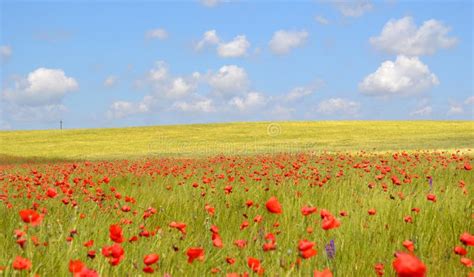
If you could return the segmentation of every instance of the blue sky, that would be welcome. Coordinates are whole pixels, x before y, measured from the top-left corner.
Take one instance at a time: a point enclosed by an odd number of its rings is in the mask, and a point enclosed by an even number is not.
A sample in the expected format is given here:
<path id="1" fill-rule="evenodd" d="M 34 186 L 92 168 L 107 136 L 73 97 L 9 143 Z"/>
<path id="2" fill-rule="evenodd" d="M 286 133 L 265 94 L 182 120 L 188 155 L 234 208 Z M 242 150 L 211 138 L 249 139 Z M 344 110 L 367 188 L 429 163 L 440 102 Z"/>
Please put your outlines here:
<path id="1" fill-rule="evenodd" d="M 207 1 L 190 2 L 117 2 L 61 1 L 35 2 L 1 1 L 1 62 L 0 129 L 56 129 L 61 118 L 66 128 L 106 127 L 258 120 L 330 120 L 349 119 L 362 120 L 473 119 L 473 5 L 471 1 L 458 2 L 398 1 L 302 1 L 298 2 L 242 1 Z"/>

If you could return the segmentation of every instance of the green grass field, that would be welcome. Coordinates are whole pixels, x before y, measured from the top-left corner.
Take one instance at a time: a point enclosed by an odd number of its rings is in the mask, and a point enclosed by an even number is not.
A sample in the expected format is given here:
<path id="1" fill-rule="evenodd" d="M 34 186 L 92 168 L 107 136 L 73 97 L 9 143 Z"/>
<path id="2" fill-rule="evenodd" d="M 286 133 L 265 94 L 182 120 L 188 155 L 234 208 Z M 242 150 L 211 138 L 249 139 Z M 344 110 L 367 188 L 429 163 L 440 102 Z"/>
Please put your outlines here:
<path id="1" fill-rule="evenodd" d="M 258 259 L 265 270 L 265 276 L 312 276 L 314 270 L 330 269 L 335 276 L 376 276 L 374 266 L 380 263 L 384 265 L 385 276 L 396 276 L 392 264 L 395 252 L 408 252 L 401 244 L 408 239 L 415 245 L 414 254 L 427 268 L 428 276 L 467 276 L 472 269 L 462 264 L 453 250 L 455 246 L 462 246 L 460 236 L 464 233 L 474 234 L 474 177 L 470 168 L 473 164 L 474 122 L 421 121 L 411 122 L 356 122 L 314 122 L 242 123 L 103 129 L 0 132 L 0 276 L 71 276 L 68 266 L 70 260 L 78 260 L 101 276 L 145 276 L 143 256 L 154 252 L 160 256 L 160 261 L 151 266 L 155 276 L 224 276 L 228 273 L 247 273 L 257 276 L 248 265 L 249 256 Z M 121 226 L 125 240 L 120 244 L 125 253 L 117 266 L 112 266 L 101 251 L 114 243 L 109 236 L 109 228 L 113 223 Z M 32 208 L 44 217 L 37 227 L 22 221 L 19 211 Z M 317 255 L 303 260 L 297 244 L 304 239 L 314 242 Z M 324 231 L 320 213 L 324 208 L 342 223 L 336 228 Z M 187 262 L 186 251 L 192 247 L 204 248 L 204 261 Z M 270 213 L 264 205 L 271 196 L 277 197 L 283 209 L 281 214 Z M 19 255 L 32 262 L 26 273 L 14 269 L 14 261 Z M 218 226 L 223 248 L 216 247 L 211 238 L 210 225 Z M 270 251 L 262 250 L 269 233 L 276 235 L 276 247 Z M 174 221 L 186 224 L 186 235 L 169 226 Z M 303 217 L 301 210 L 305 206 L 317 207 L 317 212 Z M 335 244 L 335 255 L 329 254 L 325 249 L 332 239 Z M 467 259 L 474 260 L 474 247 L 463 246 L 468 249 Z M 237 240 L 246 240 L 246 246 L 242 248 L 236 246 Z M 156 214 L 143 218 L 150 208 L 156 209 Z M 91 247 L 83 246 L 89 239 L 95 241 Z M 208 204 L 216 210 L 212 215 L 207 208 Z M 427 200 L 430 193 L 436 197 L 436 201 Z M 228 264 L 227 258 L 235 259 L 235 264 Z M 95 251 L 95 257 L 88 256 L 88 251 Z M 368 214 L 371 209 L 376 211 L 375 215 Z M 48 195 L 52 189 L 57 195 Z M 252 207 L 246 204 L 251 199 Z"/>
<path id="2" fill-rule="evenodd" d="M 184 125 L 106 129 L 49 130 L 41 131 L 0 131 L 0 153 L 4 160 L 12 160 L 19 157 L 34 157 L 60 159 L 116 159 L 157 155 L 170 156 L 202 156 L 220 154 L 241 154 L 310 151 L 372 151 L 436 149 L 450 150 L 472 148 L 474 144 L 474 121 L 324 121 L 320 122 L 271 122 Z"/>

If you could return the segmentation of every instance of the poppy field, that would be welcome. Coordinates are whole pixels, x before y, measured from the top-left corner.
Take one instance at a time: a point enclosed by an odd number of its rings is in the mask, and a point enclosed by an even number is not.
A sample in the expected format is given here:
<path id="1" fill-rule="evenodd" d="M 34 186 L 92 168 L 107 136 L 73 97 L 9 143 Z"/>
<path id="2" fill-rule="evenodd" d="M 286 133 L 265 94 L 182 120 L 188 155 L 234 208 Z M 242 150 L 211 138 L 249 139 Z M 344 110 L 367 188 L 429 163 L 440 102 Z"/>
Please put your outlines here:
<path id="1" fill-rule="evenodd" d="M 0 165 L 0 275 L 9 276 L 228 276 L 424 276 L 473 276 L 474 243 L 473 166 L 472 152 L 467 149 L 462 151 L 392 151 L 381 153 L 359 152 L 278 154 L 264 155 L 158 158 L 79 161 L 48 161 Z"/>

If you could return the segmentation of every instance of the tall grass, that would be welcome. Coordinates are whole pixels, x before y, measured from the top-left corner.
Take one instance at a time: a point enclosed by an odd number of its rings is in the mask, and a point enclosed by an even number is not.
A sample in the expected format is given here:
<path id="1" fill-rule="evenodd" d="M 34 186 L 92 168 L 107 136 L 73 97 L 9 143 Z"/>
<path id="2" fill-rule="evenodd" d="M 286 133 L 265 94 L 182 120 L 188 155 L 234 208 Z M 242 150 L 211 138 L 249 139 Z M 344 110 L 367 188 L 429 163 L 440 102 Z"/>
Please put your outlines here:
<path id="1" fill-rule="evenodd" d="M 260 258 L 268 276 L 310 276 L 314 270 L 329 267 L 336 276 L 375 276 L 373 266 L 380 262 L 386 265 L 386 276 L 394 276 L 391 264 L 395 251 L 403 250 L 402 242 L 410 238 L 416 245 L 415 254 L 427 265 L 429 276 L 467 276 L 469 270 L 460 264 L 459 259 L 453 252 L 454 246 L 459 245 L 459 236 L 464 232 L 474 232 L 472 186 L 474 180 L 472 172 L 462 169 L 463 162 L 471 159 L 466 156 L 454 161 L 449 155 L 437 153 L 415 153 L 395 161 L 391 155 L 358 154 L 254 156 L 232 158 L 198 159 L 167 159 L 84 163 L 78 162 L 78 167 L 68 178 L 78 206 L 64 205 L 61 201 L 63 195 L 53 199 L 35 199 L 35 195 L 44 195 L 45 188 L 64 178 L 63 172 L 70 167 L 70 163 L 17 165 L 0 168 L 4 177 L 0 182 L 0 188 L 9 196 L 8 201 L 12 207 L 0 202 L 0 266 L 8 266 L 3 273 L 7 277 L 13 274 L 11 267 L 12 259 L 18 254 L 33 260 L 32 273 L 38 273 L 42 276 L 67 276 L 69 259 L 80 259 L 103 276 L 142 276 L 143 256 L 154 251 L 161 256 L 156 275 L 170 274 L 174 276 L 208 276 L 213 268 L 218 268 L 223 272 L 250 272 L 245 260 L 250 256 Z M 127 238 L 140 232 L 139 225 L 143 223 L 148 230 L 157 230 L 156 236 L 141 238 L 136 243 L 124 243 L 126 259 L 117 267 L 111 267 L 100 253 L 100 247 L 113 244 L 108 237 L 108 226 L 128 218 L 134 223 L 123 226 Z M 31 207 L 34 201 L 48 211 L 41 226 L 28 229 L 28 238 L 35 236 L 49 245 L 35 247 L 29 240 L 24 251 L 14 242 L 13 231 L 24 226 L 17 213 L 21 209 Z M 300 210 L 306 204 L 329 210 L 343 222 L 339 228 L 327 231 L 321 230 L 319 214 L 302 217 Z M 298 258 L 297 243 L 302 238 L 317 242 L 318 256 L 303 261 L 300 266 L 291 266 Z M 187 263 L 185 252 L 187 247 L 202 246 L 207 253 L 204 262 Z M 262 252 L 263 235 L 269 232 L 277 233 L 277 251 Z M 271 196 L 276 196 L 282 204 L 283 213 L 279 215 L 267 213 L 264 202 Z M 224 243 L 224 249 L 213 248 L 209 229 L 212 224 L 218 226 Z M 22 181 L 14 176 L 32 177 L 33 168 L 49 180 L 38 186 L 31 185 L 31 181 Z M 400 169 L 412 177 L 412 184 L 392 185 L 389 176 L 396 175 L 403 179 Z M 393 171 L 380 181 L 374 179 L 379 173 L 374 166 L 383 164 L 384 159 Z M 97 257 L 93 260 L 86 258 L 86 248 L 81 244 L 91 239 L 95 241 L 93 249 L 97 250 Z M 184 237 L 176 230 L 167 226 L 173 220 L 187 223 L 187 233 Z M 331 240 L 335 240 L 336 254 L 332 260 L 327 257 L 323 247 Z M 321 179 L 329 174 L 332 178 L 321 187 L 309 185 L 315 182 L 314 170 L 320 172 Z M 114 197 L 111 186 L 122 195 L 136 198 L 135 205 Z M 147 220 L 142 219 L 143 210 L 153 206 L 159 212 Z M 101 188 L 105 195 L 101 206 L 90 200 Z M 224 190 L 229 176 L 234 176 L 233 193 L 225 194 Z M 74 185 L 73 178 L 86 179 L 90 177 L 95 185 Z M 248 239 L 248 246 L 240 250 L 232 244 L 237 239 Z M 369 160 L 369 173 L 352 166 Z M 206 203 L 215 207 L 216 213 L 212 217 L 203 209 Z M 458 183 L 461 179 L 466 182 L 468 194 L 464 194 Z M 131 205 L 132 212 L 126 213 L 118 211 L 122 205 Z M 78 230 L 72 242 L 65 242 L 71 230 Z M 437 202 L 426 201 L 428 192 L 437 195 Z M 112 179 L 109 184 L 96 185 L 106 175 Z M 252 221 L 256 215 L 262 215 L 264 219 L 259 225 Z M 235 265 L 226 264 L 225 257 L 237 258 Z M 212 184 L 203 184 L 202 176 L 212 177 Z M 239 227 L 245 219 L 251 226 L 241 231 Z M 252 200 L 258 207 L 245 207 L 246 200 Z M 302 167 L 285 177 L 292 169 L 295 162 Z M 367 209 L 376 208 L 377 215 L 368 216 Z M 405 223 L 403 219 L 408 215 L 413 216 L 413 223 Z M 342 209 L 348 212 L 348 217 L 337 216 Z M 433 180 L 432 190 L 425 177 L 429 175 Z M 415 207 L 422 209 L 418 215 L 410 210 Z M 27 197 L 27 186 L 31 189 L 32 198 Z M 386 192 L 381 188 L 383 182 L 389 186 Z M 370 182 L 377 183 L 373 189 L 367 188 Z M 341 168 L 345 175 L 336 177 Z M 315 229 L 311 234 L 306 231 L 308 227 Z M 198 188 L 192 187 L 193 182 L 199 184 Z M 281 225 L 277 228 L 273 226 L 276 221 Z M 83 219 L 79 218 L 81 213 L 87 216 Z M 88 195 L 81 189 L 88 189 Z M 219 179 L 220 173 L 226 177 Z M 241 175 L 246 181 L 241 183 Z"/>

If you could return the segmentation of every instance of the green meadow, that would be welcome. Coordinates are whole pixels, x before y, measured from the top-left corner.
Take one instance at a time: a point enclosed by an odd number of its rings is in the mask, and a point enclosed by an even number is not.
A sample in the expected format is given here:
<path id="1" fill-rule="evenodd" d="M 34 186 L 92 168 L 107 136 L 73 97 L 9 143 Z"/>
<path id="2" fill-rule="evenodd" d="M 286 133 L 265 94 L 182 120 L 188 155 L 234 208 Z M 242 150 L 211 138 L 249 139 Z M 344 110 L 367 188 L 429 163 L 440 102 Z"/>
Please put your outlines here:
<path id="1" fill-rule="evenodd" d="M 0 276 L 70 276 L 69 261 L 78 261 L 96 273 L 87 276 L 224 276 L 231 273 L 256 275 L 248 265 L 248 258 L 258 259 L 267 276 L 312 276 L 313 272 L 328 269 L 336 276 L 376 276 L 375 265 L 383 263 L 385 276 L 396 276 L 392 264 L 396 252 L 407 252 L 402 243 L 408 240 L 414 244 L 413 254 L 426 266 L 428 276 L 468 276 L 470 269 L 462 264 L 452 249 L 461 245 L 460 236 L 464 233 L 474 234 L 473 166 L 474 125 L 472 121 L 330 121 L 324 122 L 265 122 L 143 127 L 108 129 L 86 129 L 0 132 Z M 118 264 L 112 266 L 110 257 L 104 257 L 103 250 L 114 243 L 109 236 L 109 227 L 116 224 L 122 227 L 124 240 L 120 245 L 124 251 Z M 37 227 L 23 221 L 18 212 L 32 208 L 42 215 Z M 299 240 L 314 241 L 315 256 L 304 260 L 298 249 Z M 323 208 L 340 221 L 340 226 L 327 230 L 323 229 L 321 215 Z M 283 210 L 281 214 L 270 213 L 265 207 L 266 201 L 274 196 L 278 199 Z M 144 256 L 153 253 L 158 254 L 161 260 L 150 266 L 153 274 L 145 274 Z M 203 259 L 188 263 L 186 253 L 189 248 L 203 248 Z M 32 263 L 22 273 L 14 268 L 16 257 L 23 257 Z M 210 231 L 212 225 L 218 226 L 223 247 L 215 246 Z M 275 236 L 274 248 L 269 251 L 262 250 L 269 233 Z M 187 225 L 185 234 L 170 226 L 174 221 Z M 301 209 L 306 206 L 318 208 L 315 213 L 304 216 Z M 335 248 L 332 255 L 325 249 L 332 239 Z M 467 259 L 474 259 L 472 247 L 464 246 L 468 249 Z M 156 212 L 148 218 L 143 217 L 151 208 Z M 238 241 L 245 241 L 244 247 L 238 247 Z"/>

